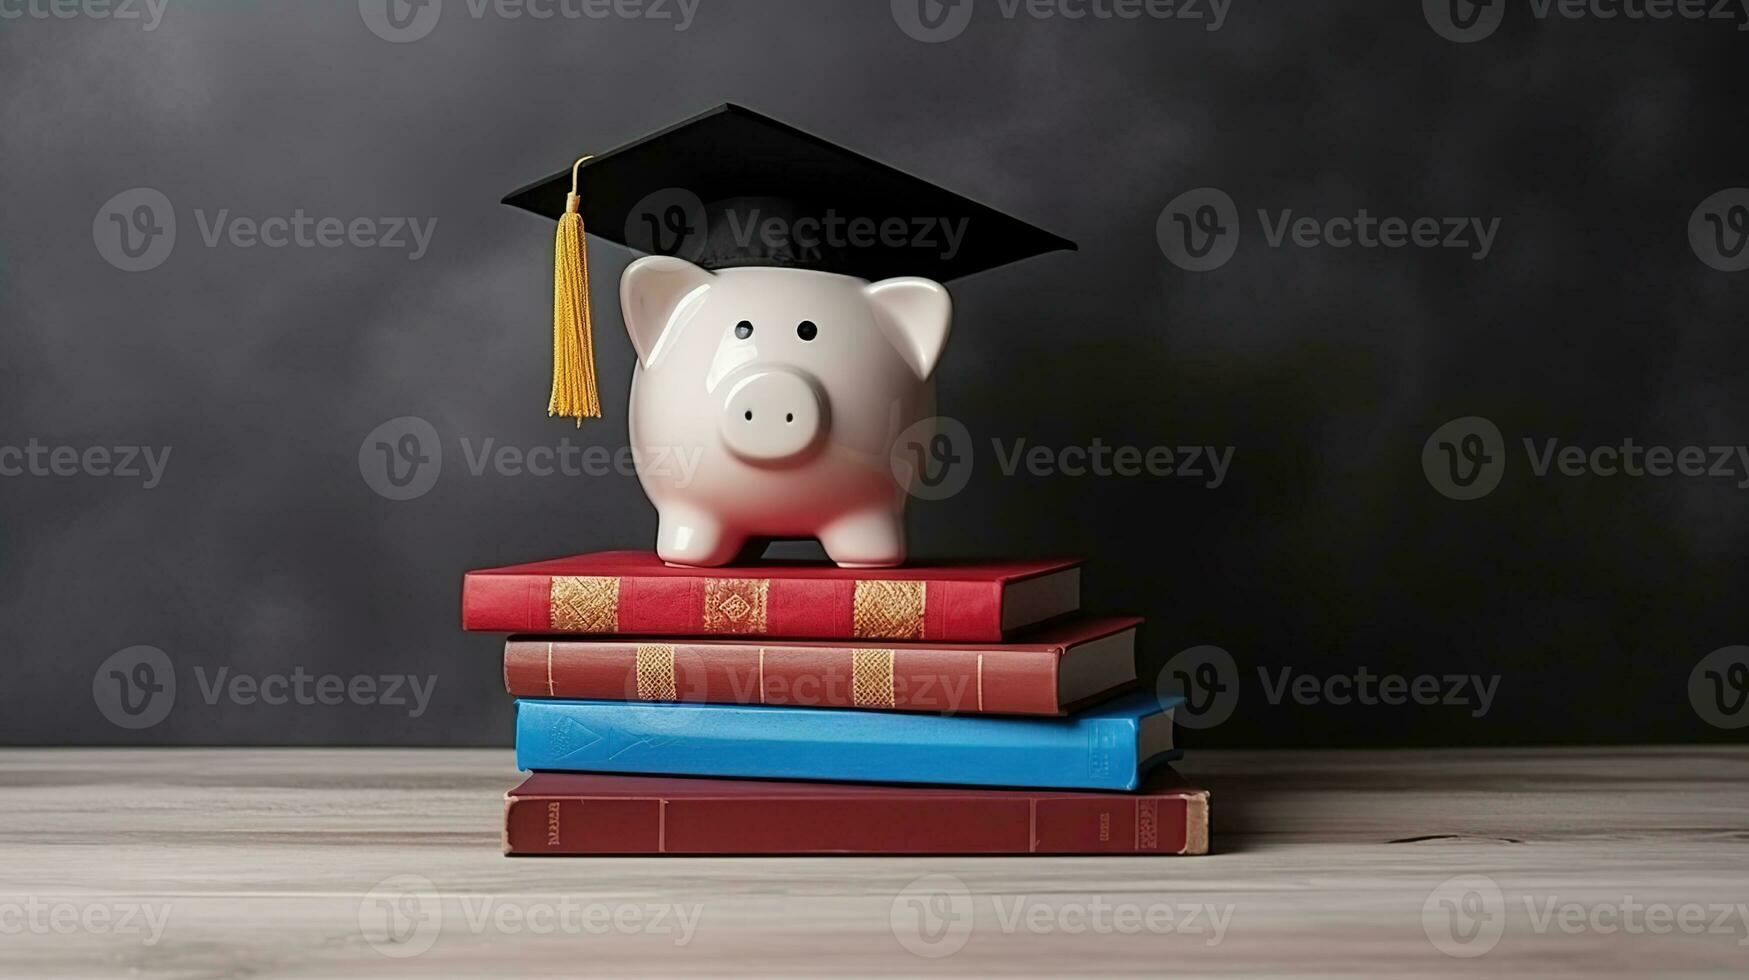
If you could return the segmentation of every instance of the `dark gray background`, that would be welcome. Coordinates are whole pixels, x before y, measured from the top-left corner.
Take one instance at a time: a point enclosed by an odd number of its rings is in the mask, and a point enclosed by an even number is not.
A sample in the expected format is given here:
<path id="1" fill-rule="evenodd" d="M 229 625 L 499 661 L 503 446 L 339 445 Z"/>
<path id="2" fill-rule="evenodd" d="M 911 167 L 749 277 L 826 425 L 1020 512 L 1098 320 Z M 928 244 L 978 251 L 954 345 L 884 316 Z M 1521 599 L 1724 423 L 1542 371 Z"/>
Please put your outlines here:
<path id="1" fill-rule="evenodd" d="M 649 546 L 655 517 L 633 479 L 471 476 L 458 443 L 622 445 L 630 360 L 610 288 L 631 252 L 596 244 L 605 420 L 577 431 L 545 418 L 552 225 L 495 203 L 501 194 L 570 161 L 728 99 L 752 106 L 986 201 L 1080 242 L 1082 248 L 956 283 L 957 326 L 940 373 L 943 410 L 966 423 L 980 455 L 965 493 L 911 509 L 914 549 L 922 555 L 1084 553 L 1090 608 L 1146 614 L 1149 664 L 1198 643 L 1229 650 L 1243 680 L 1235 713 L 1192 744 L 1436 744 L 1728 740 L 1689 703 L 1689 672 L 1710 650 L 1747 641 L 1749 495 L 1730 479 L 1533 478 L 1518 440 L 1685 445 L 1749 442 L 1749 276 L 1708 269 L 1688 245 L 1688 217 L 1708 194 L 1749 183 L 1749 35 L 1720 22 L 1537 21 L 1517 2 L 1492 38 L 1458 45 L 1433 32 L 1418 2 L 1235 4 L 1217 33 L 1183 21 L 1007 20 L 986 0 L 956 40 L 923 44 L 900 31 L 885 1 L 706 0 L 689 30 L 646 20 L 475 19 L 455 0 L 424 40 L 390 45 L 367 29 L 355 3 L 172 3 L 158 29 L 97 19 L 0 21 L 0 444 L 173 446 L 161 487 L 115 478 L 0 477 L 0 738 L 9 743 L 508 743 L 512 727 L 495 638 L 458 630 L 462 570 L 594 548 Z M 1254 211 L 1377 214 L 1500 217 L 1499 237 L 1486 261 L 1445 249 L 1267 248 Z M 1228 480 L 1004 477 L 988 450 L 992 436 L 1043 444 L 1234 445 Z M 436 674 L 431 709 L 205 704 L 191 672 L 228 666 L 247 673 Z M 1492 711 L 1478 720 L 1464 706 L 1269 705 L 1256 669 L 1356 673 L 1499 675 Z M 205 247 L 193 212 L 439 219 L 431 250 Z M 1494 420 L 1514 457 L 1498 490 L 1472 503 L 1445 499 L 1422 474 L 1421 445 L 1441 423 L 1473 414 Z M 1168 200 L 1206 184 L 1233 196 L 1245 230 L 1234 259 L 1213 273 L 1183 272 L 1163 258 L 1154 225 Z M 174 202 L 180 233 L 171 258 L 150 272 L 118 272 L 94 246 L 93 217 L 112 194 L 144 185 Z M 93 671 L 118 649 L 160 647 L 176 665 L 179 697 L 163 723 L 134 733 L 108 723 L 93 699 Z M 399 415 L 427 419 L 442 437 L 445 468 L 429 494 L 399 503 L 377 495 L 360 475 L 360 441 Z"/>

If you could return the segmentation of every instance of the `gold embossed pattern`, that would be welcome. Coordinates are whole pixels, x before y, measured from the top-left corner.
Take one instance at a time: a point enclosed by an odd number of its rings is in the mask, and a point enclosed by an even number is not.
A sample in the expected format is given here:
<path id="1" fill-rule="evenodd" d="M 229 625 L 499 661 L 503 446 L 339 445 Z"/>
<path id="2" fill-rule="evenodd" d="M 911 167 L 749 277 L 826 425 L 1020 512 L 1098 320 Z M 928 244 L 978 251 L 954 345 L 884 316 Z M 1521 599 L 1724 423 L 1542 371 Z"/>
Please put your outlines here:
<path id="1" fill-rule="evenodd" d="M 635 659 L 638 697 L 645 701 L 677 701 L 677 693 L 675 675 L 675 647 L 667 644 L 642 644 L 637 647 Z"/>
<path id="2" fill-rule="evenodd" d="M 895 704 L 894 673 L 894 651 L 890 649 L 853 649 L 852 654 L 853 682 L 852 686 L 853 704 L 860 708 L 892 708 Z"/>
<path id="3" fill-rule="evenodd" d="M 619 624 L 618 615 L 620 580 L 613 577 L 556 576 L 552 579 L 550 589 L 550 620 L 552 629 L 561 632 L 608 634 L 618 632 Z"/>
<path id="4" fill-rule="evenodd" d="M 1158 850 L 1158 823 L 1157 802 L 1152 800 L 1138 800 L 1137 818 L 1137 849 L 1142 850 Z"/>
<path id="5" fill-rule="evenodd" d="M 703 616 L 703 630 L 715 634 L 757 634 L 766 632 L 769 580 L 713 578 L 706 581 Z"/>
<path id="6" fill-rule="evenodd" d="M 926 583 L 909 581 L 858 580 L 855 584 L 853 615 L 853 637 L 865 638 L 913 640 L 923 638 L 926 589 Z"/>

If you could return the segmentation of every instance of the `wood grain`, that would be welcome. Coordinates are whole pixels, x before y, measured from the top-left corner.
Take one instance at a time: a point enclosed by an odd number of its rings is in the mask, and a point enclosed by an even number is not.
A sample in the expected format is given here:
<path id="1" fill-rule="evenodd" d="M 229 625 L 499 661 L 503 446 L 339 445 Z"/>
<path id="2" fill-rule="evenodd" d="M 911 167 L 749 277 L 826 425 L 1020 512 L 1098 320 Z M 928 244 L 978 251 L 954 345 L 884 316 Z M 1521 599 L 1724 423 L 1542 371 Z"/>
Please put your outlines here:
<path id="1" fill-rule="evenodd" d="M 0 752 L 0 974 L 27 977 L 764 975 L 1261 975 L 1742 975 L 1749 970 L 1749 749 L 1199 753 L 1184 771 L 1213 790 L 1214 854 L 1203 858 L 506 859 L 498 854 L 502 792 L 517 780 L 509 752 L 496 750 L 15 750 Z M 1485 956 L 1449 957 L 1429 939 L 1454 920 L 1428 900 L 1473 894 L 1484 922 L 1503 922 L 1503 935 L 1453 947 Z M 1616 921 L 1623 906 L 1669 906 L 1671 922 L 1641 920 Z M 1485 875 L 1500 897 L 1472 887 L 1437 889 L 1455 875 Z M 143 915 L 165 916 L 155 942 Z"/>

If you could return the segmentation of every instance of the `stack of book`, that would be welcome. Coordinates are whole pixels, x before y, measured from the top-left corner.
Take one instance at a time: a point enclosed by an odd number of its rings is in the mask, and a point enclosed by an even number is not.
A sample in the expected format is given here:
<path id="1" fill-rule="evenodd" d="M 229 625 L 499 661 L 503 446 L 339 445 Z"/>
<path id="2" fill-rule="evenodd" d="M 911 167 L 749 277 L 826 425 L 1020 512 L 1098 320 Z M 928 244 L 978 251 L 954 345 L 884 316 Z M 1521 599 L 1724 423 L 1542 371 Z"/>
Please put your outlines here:
<path id="1" fill-rule="evenodd" d="M 1206 853 L 1207 793 L 1184 785 L 1171 771 L 1173 700 L 1137 688 L 1136 641 L 1140 620 L 1079 617 L 1081 575 L 1076 562 L 957 563 L 870 570 L 785 562 L 722 568 L 679 568 L 642 552 L 608 552 L 468 573 L 462 598 L 465 629 L 509 633 L 504 655 L 505 687 L 518 699 L 516 746 L 518 767 L 533 774 L 507 797 L 504 840 L 508 854 L 845 854 Z"/>

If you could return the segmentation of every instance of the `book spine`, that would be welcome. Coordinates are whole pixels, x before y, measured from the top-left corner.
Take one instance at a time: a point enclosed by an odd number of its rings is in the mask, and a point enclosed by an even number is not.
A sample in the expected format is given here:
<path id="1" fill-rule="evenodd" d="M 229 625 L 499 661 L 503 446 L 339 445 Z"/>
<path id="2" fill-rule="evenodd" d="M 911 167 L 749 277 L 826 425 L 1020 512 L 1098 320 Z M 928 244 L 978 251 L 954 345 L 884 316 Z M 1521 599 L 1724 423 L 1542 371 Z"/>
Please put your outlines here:
<path id="1" fill-rule="evenodd" d="M 788 638 L 834 638 L 968 643 L 1001 641 L 1003 584 L 977 581 L 924 581 L 785 578 L 543 576 L 469 573 L 463 580 L 463 628 L 471 631 L 640 635 L 737 635 Z"/>
<path id="2" fill-rule="evenodd" d="M 982 650 L 690 643 L 583 642 L 517 638 L 505 643 L 505 679 L 510 695 L 575 699 L 747 704 L 946 712 L 1059 715 L 1057 676 L 1059 653 L 1045 649 Z"/>
<path id="3" fill-rule="evenodd" d="M 873 799 L 799 797 L 747 799 L 730 797 L 673 799 L 604 797 L 516 796 L 506 803 L 505 852 L 512 855 L 943 854 L 1204 854 L 1208 848 L 1206 792 L 1130 797 L 1106 795 L 1081 798 L 943 798 L 899 791 Z"/>
<path id="4" fill-rule="evenodd" d="M 622 702 L 519 700 L 516 747 L 519 768 L 526 770 L 575 771 L 1080 789 L 1132 790 L 1137 784 L 1134 735 L 1126 741 L 1124 720 L 1098 719 L 1084 725 L 1058 719 L 912 716 L 799 708 L 677 704 L 648 705 Z"/>

